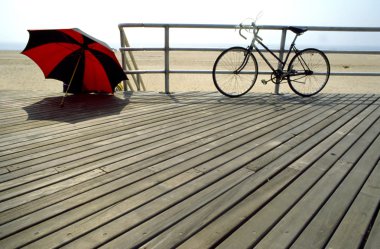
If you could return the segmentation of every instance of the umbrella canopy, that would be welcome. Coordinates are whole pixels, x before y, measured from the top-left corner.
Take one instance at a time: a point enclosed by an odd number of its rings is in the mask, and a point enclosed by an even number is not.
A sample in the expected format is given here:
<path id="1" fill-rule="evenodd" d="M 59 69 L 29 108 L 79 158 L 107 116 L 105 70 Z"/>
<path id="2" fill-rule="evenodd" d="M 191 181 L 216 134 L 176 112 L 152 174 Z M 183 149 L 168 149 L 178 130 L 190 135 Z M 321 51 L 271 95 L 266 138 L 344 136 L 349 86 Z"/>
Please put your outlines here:
<path id="1" fill-rule="evenodd" d="M 27 30 L 30 35 L 28 43 L 22 53 L 32 59 L 42 70 L 46 78 L 56 79 L 64 82 L 69 85 L 68 92 L 98 92 L 113 93 L 115 88 L 118 83 L 127 78 L 114 53 L 108 45 L 90 36 L 79 29 L 76 28 L 72 29 Z"/>

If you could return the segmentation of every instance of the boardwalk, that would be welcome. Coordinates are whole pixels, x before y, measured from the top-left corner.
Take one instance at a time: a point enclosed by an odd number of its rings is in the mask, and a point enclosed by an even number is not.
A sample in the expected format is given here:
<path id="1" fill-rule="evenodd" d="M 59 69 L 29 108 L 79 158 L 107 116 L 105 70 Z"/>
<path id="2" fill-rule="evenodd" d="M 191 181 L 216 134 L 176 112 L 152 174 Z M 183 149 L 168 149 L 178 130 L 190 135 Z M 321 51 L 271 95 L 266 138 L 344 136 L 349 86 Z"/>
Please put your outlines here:
<path id="1" fill-rule="evenodd" d="M 152 248 L 275 248 L 362 248 L 371 249 L 380 248 L 380 217 L 379 212 L 380 190 L 380 95 L 321 94 L 311 98 L 301 98 L 295 95 L 254 94 L 235 99 L 226 98 L 217 93 L 177 93 L 169 96 L 157 93 L 139 93 L 111 96 L 68 96 L 64 108 L 59 108 L 57 95 L 40 93 L 1 91 L 0 97 L 0 248 L 51 248 L 55 247 L 78 248 L 129 248 L 133 247 Z"/>

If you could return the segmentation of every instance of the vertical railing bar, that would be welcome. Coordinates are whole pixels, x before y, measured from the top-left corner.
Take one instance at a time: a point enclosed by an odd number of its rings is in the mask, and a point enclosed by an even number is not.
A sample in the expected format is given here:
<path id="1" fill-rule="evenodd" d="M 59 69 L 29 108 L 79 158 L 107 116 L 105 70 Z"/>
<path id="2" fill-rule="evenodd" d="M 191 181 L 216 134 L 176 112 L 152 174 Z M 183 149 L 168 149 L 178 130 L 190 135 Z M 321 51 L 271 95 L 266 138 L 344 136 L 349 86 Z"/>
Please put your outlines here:
<path id="1" fill-rule="evenodd" d="M 169 33 L 169 25 L 165 25 L 164 27 L 165 31 L 165 41 L 164 47 L 165 45 L 165 52 L 164 50 L 165 56 L 164 54 L 165 70 L 165 93 L 168 94 L 170 93 L 169 88 L 169 81 L 170 77 L 169 76 L 170 67 L 169 56 L 170 58 L 169 51 L 170 48 L 169 43 L 169 38 L 170 40 Z"/>
<path id="2" fill-rule="evenodd" d="M 126 47 L 125 44 L 125 36 L 124 29 L 121 27 L 119 27 L 120 35 L 120 40 L 121 46 L 122 48 Z M 121 53 L 122 67 L 125 72 L 126 68 L 127 70 L 126 61 L 125 51 L 121 51 Z M 123 80 L 123 87 L 124 91 L 127 91 L 127 80 Z"/>
<path id="3" fill-rule="evenodd" d="M 129 69 L 133 70 L 132 66 L 130 64 L 124 51 L 121 50 L 122 56 L 122 64 L 123 70 Z M 121 42 L 125 47 L 129 46 L 129 44 L 128 42 L 123 28 L 121 28 L 120 31 L 122 37 L 120 38 L 122 39 Z M 129 86 L 131 91 L 135 91 L 134 90 L 129 80 L 124 80 L 123 83 L 124 91 L 127 91 Z M 139 76 L 132 75 L 132 77 L 135 83 L 136 83 L 136 77 L 138 77 Z M 131 59 L 134 64 L 136 64 L 132 55 Z M 132 53 L 127 52 L 131 55 Z M 137 69 L 137 67 L 134 68 Z"/>
<path id="4" fill-rule="evenodd" d="M 137 80 L 135 77 L 134 79 L 137 90 L 139 91 L 141 90 L 141 86 L 143 86 L 144 91 L 145 89 L 145 88 L 141 75 L 137 75 Z M 136 70 L 140 70 L 139 69 L 136 62 L 135 58 L 132 51 L 128 51 L 128 54 L 131 59 L 133 66 Z M 124 32 L 124 37 L 126 46 L 129 47 L 130 47 L 129 41 L 128 40 Z"/>
<path id="5" fill-rule="evenodd" d="M 283 60 L 284 53 L 285 49 L 285 45 L 286 39 L 287 28 L 283 28 L 282 30 L 281 41 L 280 47 L 279 56 L 280 61 L 284 61 Z M 278 95 L 279 93 L 279 91 L 281 79 L 278 79 L 277 77 L 275 87 L 274 94 Z M 283 64 L 280 62 L 278 64 L 278 70 L 281 70 L 283 68 Z"/>
<path id="6" fill-rule="evenodd" d="M 127 59 L 126 55 L 125 55 L 124 51 L 120 51 L 122 52 L 122 64 L 123 70 L 124 70 L 128 68 L 132 69 L 132 65 L 137 71 L 138 67 L 134 56 L 132 51 L 127 51 L 132 63 L 133 64 L 131 65 Z M 132 75 L 132 77 L 135 83 L 137 90 L 140 91 L 142 85 L 143 90 L 145 91 L 146 89 L 143 81 L 141 75 L 137 74 L 139 75 Z M 121 42 L 122 47 L 130 47 L 130 45 L 127 38 L 123 28 L 121 26 L 120 31 L 120 33 L 122 37 Z M 131 90 L 132 91 L 133 91 L 133 87 L 128 80 L 126 82 Z M 124 89 L 127 90 L 126 86 L 124 84 Z"/>

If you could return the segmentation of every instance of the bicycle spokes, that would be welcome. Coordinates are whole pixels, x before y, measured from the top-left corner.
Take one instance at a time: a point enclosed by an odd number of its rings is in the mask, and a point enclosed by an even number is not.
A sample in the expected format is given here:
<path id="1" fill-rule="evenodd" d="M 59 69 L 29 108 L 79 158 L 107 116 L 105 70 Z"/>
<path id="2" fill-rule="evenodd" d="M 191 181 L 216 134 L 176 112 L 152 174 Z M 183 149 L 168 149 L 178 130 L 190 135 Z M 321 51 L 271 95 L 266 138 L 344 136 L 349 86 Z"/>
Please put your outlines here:
<path id="1" fill-rule="evenodd" d="M 258 70 L 257 62 L 252 53 L 247 49 L 240 47 L 233 47 L 222 52 L 217 59 L 214 65 L 213 72 L 213 77 L 214 83 L 217 89 L 222 93 L 227 96 L 232 97 L 237 97 L 242 95 L 249 91 L 253 86 L 257 78 Z"/>
<path id="2" fill-rule="evenodd" d="M 329 77 L 330 71 L 330 66 L 327 58 L 324 53 L 318 50 L 314 49 L 305 49 L 295 55 L 289 64 L 288 73 L 289 71 L 288 81 L 289 85 L 293 91 L 302 96 L 310 96 L 315 94 L 321 91 L 326 84 Z"/>

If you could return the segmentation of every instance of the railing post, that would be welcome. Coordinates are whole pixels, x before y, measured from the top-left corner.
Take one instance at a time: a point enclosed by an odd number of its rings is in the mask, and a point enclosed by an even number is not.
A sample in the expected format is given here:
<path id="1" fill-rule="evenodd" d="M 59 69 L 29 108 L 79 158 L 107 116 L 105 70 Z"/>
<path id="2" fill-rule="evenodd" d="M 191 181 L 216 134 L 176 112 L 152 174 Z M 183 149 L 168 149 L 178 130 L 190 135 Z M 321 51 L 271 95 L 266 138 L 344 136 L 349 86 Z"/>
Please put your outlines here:
<path id="1" fill-rule="evenodd" d="M 279 58 L 282 62 L 283 60 L 285 48 L 285 44 L 286 38 L 287 28 L 283 28 L 282 31 L 281 42 L 280 47 Z M 276 81 L 275 87 L 274 94 L 279 94 L 280 82 L 282 80 L 277 78 Z M 280 63 L 279 61 L 277 70 L 281 70 L 283 66 L 281 62 Z"/>
<path id="2" fill-rule="evenodd" d="M 165 49 L 164 53 L 165 53 L 164 57 L 165 63 L 165 93 L 168 94 L 170 93 L 169 88 L 169 26 L 167 25 L 165 25 Z"/>
<path id="3" fill-rule="evenodd" d="M 121 48 L 124 48 L 126 46 L 125 41 L 125 36 L 124 31 L 122 27 L 119 27 L 120 35 Z M 127 69 L 126 64 L 126 60 L 124 52 L 121 52 L 121 56 L 123 72 L 124 71 Z M 125 93 L 128 89 L 127 88 L 127 81 L 125 80 L 123 80 L 123 88 Z"/>
<path id="4" fill-rule="evenodd" d="M 120 52 L 121 50 L 122 67 L 124 71 L 128 69 L 133 70 L 132 66 L 133 65 L 134 69 L 138 71 L 138 67 L 135 59 L 131 51 L 125 51 L 124 48 L 129 47 L 131 47 L 130 46 L 123 28 L 119 26 L 121 42 L 121 47 Z M 140 86 L 142 86 L 144 91 L 145 90 L 146 90 L 142 79 L 140 74 L 135 75 L 131 74 L 130 76 L 134 81 L 136 85 L 138 91 L 140 91 Z M 123 80 L 124 91 L 127 91 L 129 86 L 130 91 L 134 91 L 134 90 L 128 78 L 128 80 Z M 128 53 L 130 57 L 132 64 L 132 65 L 129 62 L 126 53 Z"/>

